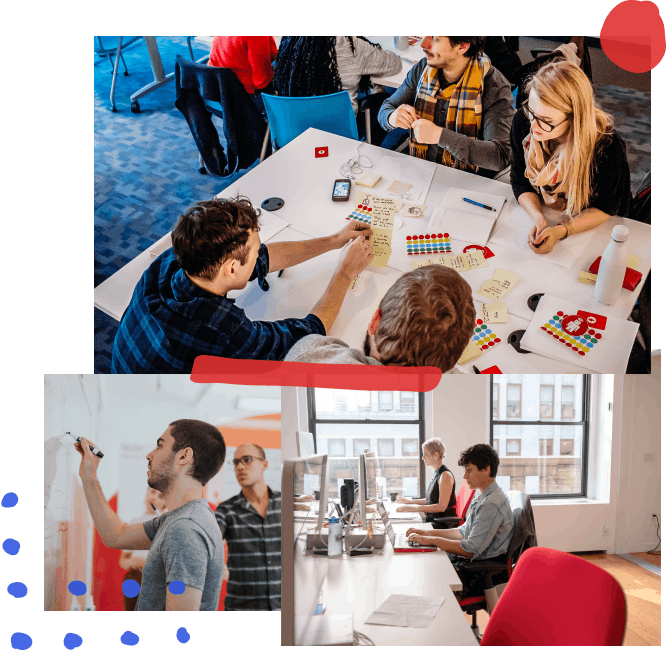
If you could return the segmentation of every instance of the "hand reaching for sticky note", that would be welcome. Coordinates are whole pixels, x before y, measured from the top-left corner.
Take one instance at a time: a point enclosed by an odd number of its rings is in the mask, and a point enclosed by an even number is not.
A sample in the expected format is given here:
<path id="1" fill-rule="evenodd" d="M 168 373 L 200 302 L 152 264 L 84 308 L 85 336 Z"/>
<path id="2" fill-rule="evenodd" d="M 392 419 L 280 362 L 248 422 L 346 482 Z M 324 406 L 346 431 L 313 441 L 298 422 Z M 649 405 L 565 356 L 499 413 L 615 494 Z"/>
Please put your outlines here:
<path id="1" fill-rule="evenodd" d="M 361 237 L 367 239 L 372 236 L 372 231 L 370 227 L 355 220 L 351 220 L 334 236 L 337 244 L 336 248 L 341 248 L 347 244 L 350 239 Z"/>
<path id="2" fill-rule="evenodd" d="M 373 259 L 373 251 L 370 242 L 362 237 L 357 237 L 346 244 L 343 248 L 340 255 L 339 271 L 349 278 L 349 282 L 363 271 Z"/>

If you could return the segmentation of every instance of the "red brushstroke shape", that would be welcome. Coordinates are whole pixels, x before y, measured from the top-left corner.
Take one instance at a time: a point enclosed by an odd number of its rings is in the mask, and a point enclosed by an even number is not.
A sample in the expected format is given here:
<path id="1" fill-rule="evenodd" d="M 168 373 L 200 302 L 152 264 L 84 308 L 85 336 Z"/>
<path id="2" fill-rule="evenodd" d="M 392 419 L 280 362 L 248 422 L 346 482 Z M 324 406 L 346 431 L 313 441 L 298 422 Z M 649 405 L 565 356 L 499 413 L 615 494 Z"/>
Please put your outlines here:
<path id="1" fill-rule="evenodd" d="M 366 366 L 341 364 L 337 365 L 275 361 L 245 360 L 230 359 L 202 355 L 195 359 L 190 379 L 197 383 L 218 383 L 273 386 L 296 386 L 330 388 L 357 390 L 400 390 L 426 392 L 432 390 L 438 385 L 442 375 L 441 370 L 433 367 L 410 367 Z"/>
<path id="2" fill-rule="evenodd" d="M 600 36 L 601 45 L 608 58 L 621 68 L 630 72 L 641 73 L 651 70 L 661 61 L 666 50 L 666 42 L 664 26 L 657 5 L 650 1 L 626 0 L 612 9 L 604 21 Z"/>

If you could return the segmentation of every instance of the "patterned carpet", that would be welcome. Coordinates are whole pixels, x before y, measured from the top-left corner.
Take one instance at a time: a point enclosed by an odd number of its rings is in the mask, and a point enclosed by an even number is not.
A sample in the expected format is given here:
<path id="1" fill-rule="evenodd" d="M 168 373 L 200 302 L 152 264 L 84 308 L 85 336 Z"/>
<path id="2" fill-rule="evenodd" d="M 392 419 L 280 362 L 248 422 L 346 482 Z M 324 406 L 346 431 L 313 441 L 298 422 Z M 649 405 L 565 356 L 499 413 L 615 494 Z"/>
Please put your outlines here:
<path id="1" fill-rule="evenodd" d="M 186 122 L 174 105 L 175 95 L 173 82 L 140 99 L 141 114 L 130 113 L 130 95 L 154 79 L 144 40 L 139 40 L 123 52 L 130 76 L 124 77 L 121 62 L 116 89 L 117 114 L 111 111 L 109 97 L 112 75 L 109 60 L 95 58 L 94 112 L 95 118 L 95 287 L 169 231 L 182 211 L 196 201 L 214 196 L 238 178 L 240 173 L 228 179 L 198 173 L 198 153 Z M 636 188 L 650 167 L 650 94 L 613 86 L 596 86 L 600 105 L 615 116 L 618 130 L 626 142 L 632 178 L 632 189 Z M 116 321 L 95 308 L 95 372 L 109 372 L 112 346 L 117 326 Z M 176 54 L 189 58 L 186 37 L 156 37 L 166 74 L 173 70 Z M 207 51 L 194 46 L 195 59 L 200 59 Z"/>

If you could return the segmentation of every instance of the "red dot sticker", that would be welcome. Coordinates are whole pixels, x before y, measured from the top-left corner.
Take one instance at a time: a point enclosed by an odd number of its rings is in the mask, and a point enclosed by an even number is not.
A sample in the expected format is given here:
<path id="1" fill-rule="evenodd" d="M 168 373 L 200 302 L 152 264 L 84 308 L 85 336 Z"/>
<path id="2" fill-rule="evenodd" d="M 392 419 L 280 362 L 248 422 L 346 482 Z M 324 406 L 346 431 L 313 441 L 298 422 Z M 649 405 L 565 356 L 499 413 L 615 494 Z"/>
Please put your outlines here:
<path id="1" fill-rule="evenodd" d="M 601 334 L 597 333 L 595 336 L 595 338 L 599 339 L 598 340 L 602 338 Z"/>
<path id="2" fill-rule="evenodd" d="M 477 321 L 476 321 L 478 325 L 479 325 L 483 324 L 483 320 L 481 319 L 477 319 Z"/>
<path id="3" fill-rule="evenodd" d="M 447 238 L 449 237 L 449 233 L 444 233 L 444 237 L 448 237 Z"/>
<path id="4" fill-rule="evenodd" d="M 484 350 L 488 349 L 489 346 L 486 344 L 487 345 L 483 345 L 482 348 Z"/>
<path id="5" fill-rule="evenodd" d="M 444 234 L 440 233 L 436 236 L 441 239 L 442 237 L 443 239 L 443 235 Z"/>
<path id="6" fill-rule="evenodd" d="M 412 237 L 410 236 L 406 236 L 406 240 L 408 240 L 408 241 L 412 239 Z"/>
<path id="7" fill-rule="evenodd" d="M 430 235 L 425 235 L 425 239 L 428 240 L 430 239 Z"/>
<path id="8" fill-rule="evenodd" d="M 497 344 L 501 342 L 501 339 L 499 338 L 497 338 L 494 342 Z"/>
<path id="9" fill-rule="evenodd" d="M 424 239 L 424 236 L 423 235 L 419 235 L 419 239 L 422 240 Z"/>
<path id="10" fill-rule="evenodd" d="M 562 311 L 558 311 L 557 314 L 558 316 L 562 317 L 564 315 Z"/>

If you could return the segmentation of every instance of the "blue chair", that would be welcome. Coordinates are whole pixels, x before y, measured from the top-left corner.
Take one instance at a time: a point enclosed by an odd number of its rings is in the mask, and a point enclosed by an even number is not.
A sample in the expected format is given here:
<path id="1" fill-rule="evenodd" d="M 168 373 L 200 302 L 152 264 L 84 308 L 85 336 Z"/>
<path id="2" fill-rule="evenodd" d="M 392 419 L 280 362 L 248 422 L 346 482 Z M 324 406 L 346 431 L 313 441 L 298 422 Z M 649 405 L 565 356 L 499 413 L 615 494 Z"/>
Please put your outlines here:
<path id="1" fill-rule="evenodd" d="M 355 116 L 350 97 L 347 91 L 341 91 L 330 95 L 307 97 L 287 97 L 271 95 L 262 93 L 274 151 L 283 147 L 309 128 L 315 128 L 323 131 L 358 140 L 358 132 Z"/>
<path id="2" fill-rule="evenodd" d="M 119 62 L 121 59 L 125 69 L 124 76 L 128 76 L 129 74 L 124 58 L 121 51 L 142 38 L 141 36 L 111 36 L 107 37 L 95 36 L 95 53 L 101 57 L 106 57 L 113 66 L 113 73 L 110 98 L 113 113 L 117 111 L 114 98 Z M 114 41 L 113 46 L 109 43 L 105 45 L 103 38 Z M 112 63 L 112 57 L 115 53 L 115 63 Z M 116 37 L 118 41 L 116 46 L 115 43 Z"/>

